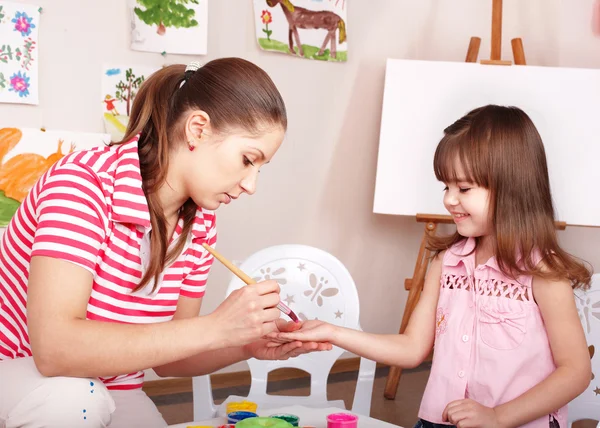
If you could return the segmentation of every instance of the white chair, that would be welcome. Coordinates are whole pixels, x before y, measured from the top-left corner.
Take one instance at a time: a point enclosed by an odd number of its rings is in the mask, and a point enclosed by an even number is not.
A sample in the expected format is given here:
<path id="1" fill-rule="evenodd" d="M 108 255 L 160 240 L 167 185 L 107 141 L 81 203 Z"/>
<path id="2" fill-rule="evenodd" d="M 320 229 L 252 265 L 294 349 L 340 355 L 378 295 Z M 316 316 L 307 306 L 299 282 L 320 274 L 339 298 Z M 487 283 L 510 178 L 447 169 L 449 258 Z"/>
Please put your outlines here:
<path id="1" fill-rule="evenodd" d="M 590 289 L 586 291 L 575 290 L 575 299 L 588 344 L 590 348 L 590 353 L 592 368 L 592 379 L 587 389 L 579 396 L 569 403 L 568 408 L 568 426 L 571 427 L 573 422 L 585 419 L 600 421 L 600 398 L 596 391 L 600 392 L 600 359 L 600 355 L 594 355 L 594 349 L 600 349 L 600 274 L 595 274 L 592 278 L 592 283 Z M 596 428 L 600 428 L 599 422 Z"/>
<path id="2" fill-rule="evenodd" d="M 354 282 L 349 272 L 339 260 L 322 250 L 304 245 L 278 245 L 258 251 L 241 264 L 240 268 L 257 281 L 275 278 L 281 287 L 281 298 L 302 320 L 318 319 L 349 328 L 359 329 L 359 300 Z M 194 420 L 204 420 L 219 416 L 225 416 L 225 403 L 246 399 L 257 403 L 261 409 L 281 407 L 293 404 L 319 408 L 334 407 L 345 409 L 343 400 L 327 401 L 327 379 L 332 366 L 345 350 L 335 347 L 331 351 L 317 352 L 284 361 L 260 361 L 252 358 L 248 362 L 252 379 L 248 397 L 229 396 L 219 407 L 214 404 L 209 376 L 194 377 L 193 385 Z M 279 368 L 296 368 L 311 374 L 310 395 L 305 397 L 267 395 L 267 383 L 268 373 Z M 370 414 L 371 399 L 376 365 L 373 361 L 361 358 L 352 411 L 366 416 Z M 229 286 L 226 295 L 245 285 L 235 276 Z"/>

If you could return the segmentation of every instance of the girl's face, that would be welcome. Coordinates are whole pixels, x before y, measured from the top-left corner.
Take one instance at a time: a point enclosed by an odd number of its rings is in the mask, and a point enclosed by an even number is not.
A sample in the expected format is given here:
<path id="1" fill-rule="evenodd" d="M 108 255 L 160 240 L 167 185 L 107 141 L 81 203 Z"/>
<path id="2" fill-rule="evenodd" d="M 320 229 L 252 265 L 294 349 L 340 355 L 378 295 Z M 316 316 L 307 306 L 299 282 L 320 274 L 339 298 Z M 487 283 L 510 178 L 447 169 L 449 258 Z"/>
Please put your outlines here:
<path id="1" fill-rule="evenodd" d="M 443 200 L 445 207 L 452 216 L 456 224 L 458 233 L 465 237 L 483 237 L 491 234 L 491 215 L 489 205 L 490 193 L 488 189 L 479 186 L 466 180 L 461 165 L 456 165 L 457 182 L 445 183 L 444 196 Z"/>
<path id="2" fill-rule="evenodd" d="M 214 136 L 206 132 L 200 133 L 201 139 L 191 139 L 191 143 L 194 147 L 193 151 L 187 150 L 180 165 L 183 169 L 180 173 L 184 191 L 197 205 L 210 210 L 216 209 L 222 204 L 228 204 L 244 193 L 251 195 L 255 192 L 260 168 L 271 160 L 283 141 L 285 131 L 280 127 L 266 129 L 258 135 L 250 135 L 241 131 L 230 132 L 224 137 Z"/>

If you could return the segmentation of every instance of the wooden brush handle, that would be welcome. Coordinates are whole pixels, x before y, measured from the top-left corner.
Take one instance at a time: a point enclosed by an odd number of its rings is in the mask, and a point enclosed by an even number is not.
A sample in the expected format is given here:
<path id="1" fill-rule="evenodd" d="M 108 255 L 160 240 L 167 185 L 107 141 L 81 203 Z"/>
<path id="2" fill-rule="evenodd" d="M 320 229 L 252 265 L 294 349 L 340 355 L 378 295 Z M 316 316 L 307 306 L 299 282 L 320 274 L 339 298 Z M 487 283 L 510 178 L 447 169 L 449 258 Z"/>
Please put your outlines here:
<path id="1" fill-rule="evenodd" d="M 231 262 L 207 244 L 203 243 L 203 247 L 208 251 L 218 260 L 233 273 L 239 278 L 247 284 L 247 285 L 256 283 L 256 282 Z"/>

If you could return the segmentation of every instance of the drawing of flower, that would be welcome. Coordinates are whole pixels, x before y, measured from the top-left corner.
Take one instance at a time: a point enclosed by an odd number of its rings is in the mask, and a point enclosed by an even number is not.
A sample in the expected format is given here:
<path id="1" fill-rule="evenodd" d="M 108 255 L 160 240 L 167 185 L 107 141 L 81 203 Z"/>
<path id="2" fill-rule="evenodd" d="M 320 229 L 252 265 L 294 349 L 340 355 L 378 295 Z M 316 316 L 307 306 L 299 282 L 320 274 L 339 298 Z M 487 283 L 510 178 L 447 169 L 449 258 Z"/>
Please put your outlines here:
<path id="1" fill-rule="evenodd" d="M 266 10 L 263 10 L 261 15 L 261 19 L 264 24 L 265 24 L 265 29 L 261 30 L 267 35 L 267 40 L 271 41 L 270 40 L 270 35 L 272 34 L 272 30 L 269 30 L 268 25 L 268 24 L 272 22 L 272 16 L 270 12 Z"/>
<path id="2" fill-rule="evenodd" d="M 19 97 L 24 97 L 29 96 L 29 88 L 30 84 L 29 82 L 30 78 L 26 74 L 19 71 L 10 77 L 10 84 L 9 91 L 17 92 L 19 95 Z"/>
<path id="3" fill-rule="evenodd" d="M 262 13 L 261 18 L 264 24 L 268 24 L 272 22 L 272 16 L 270 12 L 266 10 L 263 10 Z"/>
<path id="4" fill-rule="evenodd" d="M 14 30 L 20 32 L 23 37 L 30 35 L 32 29 L 36 27 L 32 22 L 33 18 L 27 16 L 26 12 L 17 12 L 15 16 L 12 21 L 15 25 Z"/>
<path id="5" fill-rule="evenodd" d="M 440 306 L 437 310 L 436 323 L 436 339 L 439 335 L 443 334 L 446 330 L 447 326 L 448 313 L 446 313 Z"/>

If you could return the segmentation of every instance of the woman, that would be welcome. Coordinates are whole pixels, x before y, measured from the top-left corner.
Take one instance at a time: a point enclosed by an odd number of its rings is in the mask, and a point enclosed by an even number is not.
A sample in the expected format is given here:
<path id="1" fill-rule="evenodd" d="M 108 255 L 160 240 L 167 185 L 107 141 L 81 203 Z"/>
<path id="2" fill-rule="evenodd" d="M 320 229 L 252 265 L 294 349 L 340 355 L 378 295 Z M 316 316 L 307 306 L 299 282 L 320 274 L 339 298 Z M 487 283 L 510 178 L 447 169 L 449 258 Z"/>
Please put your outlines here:
<path id="1" fill-rule="evenodd" d="M 314 350 L 330 349 L 330 344 L 293 342 L 272 348 L 264 337 L 270 333 L 298 328 L 279 319 L 279 289 L 275 281 L 267 281 L 235 291 L 210 315 L 198 317 L 212 258 L 201 244 L 216 244 L 215 209 L 245 194 L 255 193 L 258 170 L 272 159 L 282 142 L 287 124 L 285 106 L 277 89 L 264 71 L 243 59 L 229 58 L 212 61 L 200 68 L 172 65 L 154 73 L 142 86 L 136 98 L 124 141 L 107 147 L 69 154 L 54 165 L 36 184 L 11 221 L 0 247 L 0 427 L 34 426 L 55 427 L 163 427 L 167 425 L 142 389 L 144 369 L 153 368 L 160 376 L 192 376 L 209 373 L 247 358 L 284 359 Z"/>

